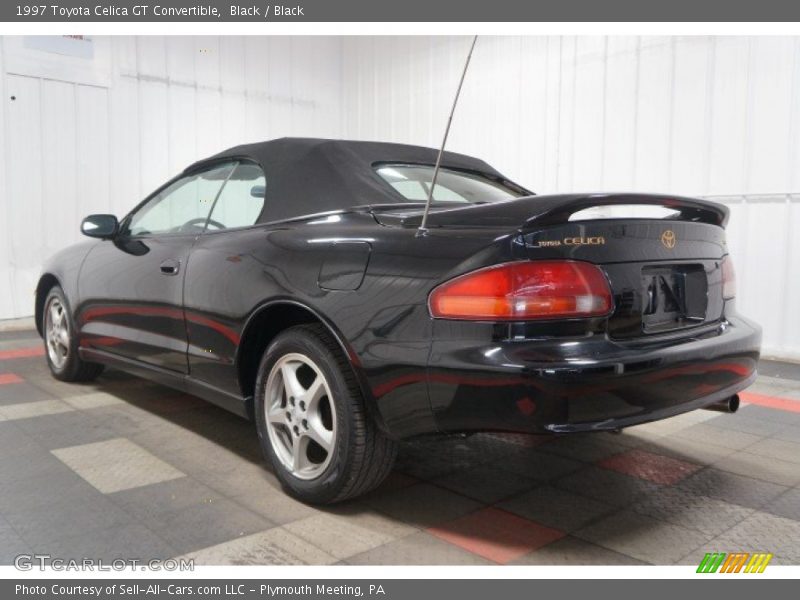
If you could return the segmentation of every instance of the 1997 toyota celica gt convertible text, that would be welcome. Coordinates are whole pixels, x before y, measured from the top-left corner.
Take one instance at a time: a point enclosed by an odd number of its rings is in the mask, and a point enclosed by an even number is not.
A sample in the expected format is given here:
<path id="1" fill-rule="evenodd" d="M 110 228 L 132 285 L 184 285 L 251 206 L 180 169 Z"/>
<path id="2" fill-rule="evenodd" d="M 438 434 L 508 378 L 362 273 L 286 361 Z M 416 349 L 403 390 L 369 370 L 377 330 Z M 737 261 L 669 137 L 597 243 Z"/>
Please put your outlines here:
<path id="1" fill-rule="evenodd" d="M 725 244 L 726 207 L 698 199 L 638 194 L 581 194 L 536 196 L 476 158 L 444 152 L 425 233 L 418 235 L 437 155 L 434 149 L 393 144 L 309 139 L 283 139 L 233 148 L 193 165 L 149 196 L 121 221 L 107 214 L 86 217 L 81 230 L 94 239 L 62 251 L 45 266 L 36 294 L 36 320 L 53 376 L 69 382 L 93 379 L 109 364 L 204 398 L 256 421 L 262 448 L 287 490 L 305 501 L 328 504 L 362 494 L 378 485 L 391 469 L 399 439 L 425 433 L 485 431 L 556 433 L 614 430 L 700 408 L 737 409 L 739 392 L 755 379 L 761 330 L 735 312 L 734 273 Z M 627 218 L 599 218 L 598 211 L 625 207 Z M 644 211 L 662 211 L 656 216 L 629 218 Z"/>

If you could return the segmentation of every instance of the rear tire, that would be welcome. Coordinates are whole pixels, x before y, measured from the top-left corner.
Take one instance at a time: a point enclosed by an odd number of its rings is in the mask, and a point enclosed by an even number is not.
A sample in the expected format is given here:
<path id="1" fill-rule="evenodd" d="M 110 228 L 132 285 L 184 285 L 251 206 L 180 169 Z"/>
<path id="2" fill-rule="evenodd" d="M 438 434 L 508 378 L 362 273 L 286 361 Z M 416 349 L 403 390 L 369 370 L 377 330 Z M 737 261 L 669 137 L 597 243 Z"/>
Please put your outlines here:
<path id="1" fill-rule="evenodd" d="M 361 495 L 378 486 L 391 471 L 397 452 L 397 444 L 383 434 L 367 413 L 364 400 L 351 366 L 335 340 L 322 325 L 311 324 L 292 327 L 275 338 L 264 353 L 257 376 L 254 407 L 259 438 L 263 453 L 271 463 L 278 478 L 290 494 L 303 501 L 318 504 L 331 504 Z"/>
<path id="2" fill-rule="evenodd" d="M 56 285 L 50 289 L 45 300 L 42 318 L 42 329 L 46 359 L 52 375 L 59 380 L 69 382 L 83 382 L 95 380 L 103 371 L 103 365 L 83 361 L 78 354 L 78 338 L 69 306 L 64 293 L 60 286 Z"/>

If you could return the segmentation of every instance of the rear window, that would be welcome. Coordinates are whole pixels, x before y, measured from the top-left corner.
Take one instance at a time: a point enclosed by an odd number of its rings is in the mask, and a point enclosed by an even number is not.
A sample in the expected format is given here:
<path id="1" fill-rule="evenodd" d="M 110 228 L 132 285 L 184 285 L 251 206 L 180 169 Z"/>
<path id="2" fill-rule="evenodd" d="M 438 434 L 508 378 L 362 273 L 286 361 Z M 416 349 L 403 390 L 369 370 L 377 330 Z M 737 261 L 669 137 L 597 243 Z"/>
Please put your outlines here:
<path id="1" fill-rule="evenodd" d="M 508 200 L 528 195 L 526 191 L 508 182 L 499 181 L 479 173 L 440 168 L 432 200 L 439 202 L 470 203 L 484 203 Z M 427 201 L 434 170 L 434 166 L 420 165 L 382 165 L 376 168 L 378 175 L 388 183 L 408 201 L 419 202 Z"/>

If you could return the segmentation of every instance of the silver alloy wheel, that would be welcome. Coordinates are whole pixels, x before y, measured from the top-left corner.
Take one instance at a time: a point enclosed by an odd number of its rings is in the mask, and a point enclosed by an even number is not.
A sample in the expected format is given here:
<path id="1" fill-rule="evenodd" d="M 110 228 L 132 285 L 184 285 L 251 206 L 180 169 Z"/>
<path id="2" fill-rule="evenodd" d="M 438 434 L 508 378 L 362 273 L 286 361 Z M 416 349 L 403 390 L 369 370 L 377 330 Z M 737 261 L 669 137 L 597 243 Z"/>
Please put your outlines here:
<path id="1" fill-rule="evenodd" d="M 66 313 L 66 309 L 58 297 L 52 297 L 45 310 L 45 332 L 48 356 L 52 364 L 57 370 L 61 370 L 68 359 L 70 343 L 69 325 Z"/>
<path id="2" fill-rule="evenodd" d="M 273 450 L 283 465 L 291 474 L 300 479 L 311 480 L 321 475 L 330 463 L 335 445 L 337 423 L 335 407 L 328 383 L 320 368 L 307 356 L 297 353 L 290 353 L 281 357 L 271 369 L 265 386 L 264 407 L 269 439 Z"/>

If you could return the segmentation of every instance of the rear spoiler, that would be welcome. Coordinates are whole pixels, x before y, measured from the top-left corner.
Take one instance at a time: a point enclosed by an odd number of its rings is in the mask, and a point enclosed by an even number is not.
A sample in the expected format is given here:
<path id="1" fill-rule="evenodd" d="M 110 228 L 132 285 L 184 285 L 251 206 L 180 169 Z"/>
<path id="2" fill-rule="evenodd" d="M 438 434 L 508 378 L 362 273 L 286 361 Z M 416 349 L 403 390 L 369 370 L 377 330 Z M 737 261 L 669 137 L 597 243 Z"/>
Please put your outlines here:
<path id="1" fill-rule="evenodd" d="M 677 220 L 705 223 L 725 227 L 729 218 L 729 209 L 724 205 L 700 199 L 662 195 L 646 194 L 599 194 L 593 195 L 572 197 L 568 200 L 557 203 L 528 221 L 535 221 L 535 225 L 546 225 L 561 224 L 567 222 L 573 214 L 586 209 L 605 206 L 626 205 L 659 206 L 674 211 L 678 214 Z"/>
<path id="2" fill-rule="evenodd" d="M 524 230 L 536 227 L 562 224 L 567 223 L 572 215 L 588 208 L 619 205 L 640 205 L 664 207 L 677 213 L 669 219 L 705 223 L 725 228 L 729 217 L 729 209 L 721 204 L 699 199 L 665 195 L 626 193 L 610 194 L 582 194 L 533 196 L 500 202 L 462 206 L 458 208 L 432 209 L 428 219 L 428 227 L 505 227 Z M 402 227 L 419 227 L 422 217 L 421 212 L 408 213 L 404 211 L 402 215 L 395 214 Z M 374 212 L 380 212 L 377 206 L 372 206 Z M 403 205 L 393 205 L 396 211 Z"/>

